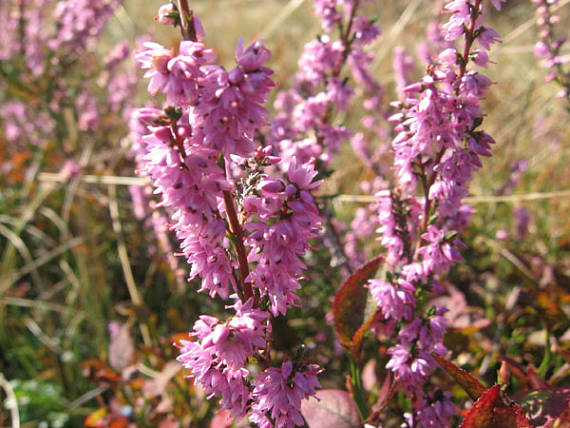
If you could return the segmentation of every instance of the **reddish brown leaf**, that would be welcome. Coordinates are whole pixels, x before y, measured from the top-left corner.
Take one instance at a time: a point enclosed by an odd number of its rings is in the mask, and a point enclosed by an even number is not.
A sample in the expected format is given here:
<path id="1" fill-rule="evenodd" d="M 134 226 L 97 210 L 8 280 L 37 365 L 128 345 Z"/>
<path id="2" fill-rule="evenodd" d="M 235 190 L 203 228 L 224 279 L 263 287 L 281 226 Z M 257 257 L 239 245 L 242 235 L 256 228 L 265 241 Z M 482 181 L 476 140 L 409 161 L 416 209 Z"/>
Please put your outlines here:
<path id="1" fill-rule="evenodd" d="M 521 407 L 516 404 L 505 397 L 501 391 L 499 385 L 494 385 L 485 392 L 477 401 L 467 414 L 460 428 L 531 428 L 530 423 Z"/>
<path id="2" fill-rule="evenodd" d="M 352 338 L 352 343 L 353 355 L 359 352 L 361 348 L 362 341 L 365 334 L 368 330 L 376 318 L 378 313 L 376 309 L 369 317 L 357 330 L 354 334 Z"/>
<path id="3" fill-rule="evenodd" d="M 474 377 L 467 372 L 449 361 L 444 359 L 439 356 L 434 354 L 434 357 L 438 363 L 450 376 L 454 378 L 459 385 L 466 391 L 473 400 L 479 399 L 482 395 L 486 393 L 486 388 Z"/>
<path id="4" fill-rule="evenodd" d="M 539 389 L 515 396 L 528 416 L 533 427 L 544 428 L 559 427 L 563 427 L 565 422 L 570 427 L 570 388 L 564 388 L 551 387 L 547 388 Z"/>
<path id="5" fill-rule="evenodd" d="M 547 388 L 550 386 L 542 377 L 537 374 L 533 367 L 529 367 L 527 373 L 529 378 L 529 382 L 532 388 L 534 389 L 538 389 Z"/>
<path id="6" fill-rule="evenodd" d="M 375 274 L 383 260 L 383 257 L 376 257 L 365 264 L 346 279 L 337 292 L 333 305 L 334 324 L 338 336 L 342 344 L 350 348 L 353 344 L 352 339 L 355 334 L 364 322 L 366 304 L 368 292 L 365 286 L 368 280 Z"/>
<path id="7" fill-rule="evenodd" d="M 112 420 L 109 425 L 109 428 L 126 428 L 129 426 L 129 422 L 127 418 L 123 417 L 119 417 Z"/>
<path id="8" fill-rule="evenodd" d="M 522 408 L 513 402 L 508 406 L 504 406 L 501 402 L 501 405 L 496 407 L 493 423 L 489 428 L 503 428 L 507 427 L 518 428 L 531 428 L 531 425 Z"/>
<path id="9" fill-rule="evenodd" d="M 116 373 L 102 361 L 94 359 L 90 359 L 82 362 L 81 365 L 83 371 L 83 375 L 87 378 L 100 385 L 108 386 L 113 389 L 116 388 L 121 379 L 119 375 Z"/>
<path id="10" fill-rule="evenodd" d="M 460 428 L 489 428 L 493 421 L 495 407 L 499 396 L 500 388 L 497 384 L 483 394 L 475 403 L 466 416 Z"/>
<path id="11" fill-rule="evenodd" d="M 301 407 L 301 412 L 306 421 L 309 428 L 361 428 L 361 423 L 357 406 L 350 394 L 345 391 L 339 390 L 319 390 L 316 395 L 307 400 L 303 400 Z"/>

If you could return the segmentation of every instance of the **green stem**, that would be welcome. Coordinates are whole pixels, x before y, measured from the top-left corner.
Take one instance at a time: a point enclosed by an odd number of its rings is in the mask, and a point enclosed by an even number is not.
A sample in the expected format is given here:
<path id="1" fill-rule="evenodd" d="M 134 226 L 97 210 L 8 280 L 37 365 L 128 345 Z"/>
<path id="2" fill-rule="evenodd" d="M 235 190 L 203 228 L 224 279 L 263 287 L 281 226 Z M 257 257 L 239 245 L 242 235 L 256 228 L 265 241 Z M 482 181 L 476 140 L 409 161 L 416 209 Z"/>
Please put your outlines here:
<path id="1" fill-rule="evenodd" d="M 353 357 L 349 355 L 350 370 L 351 376 L 352 392 L 353 398 L 356 403 L 362 420 L 366 420 L 368 416 L 368 407 L 365 400 L 360 369 L 359 365 Z"/>
<path id="2" fill-rule="evenodd" d="M 543 378 L 545 378 L 550 366 L 551 361 L 552 357 L 550 342 L 550 333 L 547 327 L 546 332 L 546 339 L 544 355 L 540 365 L 537 369 L 537 373 Z"/>

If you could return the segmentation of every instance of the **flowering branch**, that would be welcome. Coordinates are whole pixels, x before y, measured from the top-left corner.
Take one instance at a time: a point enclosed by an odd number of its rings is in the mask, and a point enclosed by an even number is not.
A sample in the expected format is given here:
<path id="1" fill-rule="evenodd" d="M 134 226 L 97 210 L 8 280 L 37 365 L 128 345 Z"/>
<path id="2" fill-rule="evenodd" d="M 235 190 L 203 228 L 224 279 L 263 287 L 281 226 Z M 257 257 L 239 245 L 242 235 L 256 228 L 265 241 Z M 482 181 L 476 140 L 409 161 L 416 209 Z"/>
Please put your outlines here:
<path id="1" fill-rule="evenodd" d="M 568 38 L 555 39 L 555 24 L 559 22 L 560 18 L 552 12 L 554 8 L 558 3 L 558 0 L 531 0 L 536 7 L 536 12 L 537 24 L 540 29 L 540 39 L 535 46 L 534 52 L 537 57 L 543 59 L 546 68 L 552 70 L 545 79 L 546 82 L 555 81 L 562 87 L 561 91 L 557 93 L 556 97 L 565 98 L 570 102 L 570 71 L 565 71 L 564 66 L 569 60 L 561 55 L 562 47 Z"/>

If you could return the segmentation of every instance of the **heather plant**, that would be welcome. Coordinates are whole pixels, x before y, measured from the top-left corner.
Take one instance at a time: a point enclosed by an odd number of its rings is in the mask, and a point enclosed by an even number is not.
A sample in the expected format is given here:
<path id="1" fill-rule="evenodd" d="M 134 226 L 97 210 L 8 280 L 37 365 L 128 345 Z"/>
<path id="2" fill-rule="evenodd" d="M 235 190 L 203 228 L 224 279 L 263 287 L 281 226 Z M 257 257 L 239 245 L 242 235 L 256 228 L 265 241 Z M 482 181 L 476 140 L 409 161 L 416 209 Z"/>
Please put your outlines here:
<path id="1" fill-rule="evenodd" d="M 568 62 L 568 58 L 561 54 L 564 45 L 567 40 L 566 35 L 559 39 L 557 36 L 557 27 L 560 21 L 560 17 L 554 13 L 554 8 L 558 5 L 559 1 L 543 0 L 533 0 L 533 4 L 537 7 L 535 11 L 539 33 L 540 40 L 535 44 L 534 54 L 544 62 L 544 67 L 550 71 L 544 80 L 547 82 L 554 81 L 562 88 L 555 96 L 568 100 L 570 97 L 570 73 L 565 70 L 565 66 Z"/>
<path id="2" fill-rule="evenodd" d="M 493 427 L 558 427 L 569 423 L 568 249 L 567 128 L 564 107 L 552 99 L 551 79 L 565 91 L 567 53 L 562 32 L 568 2 L 484 0 L 377 2 L 370 0 L 338 0 L 242 2 L 177 0 L 161 4 L 72 0 L 57 1 L 21 0 L 0 4 L 5 31 L 0 32 L 0 166 L 3 172 L 0 194 L 0 425 L 40 426 L 332 428 Z M 532 58 L 534 12 L 539 30 L 535 52 L 544 64 Z M 550 69 L 546 83 L 540 64 Z"/>

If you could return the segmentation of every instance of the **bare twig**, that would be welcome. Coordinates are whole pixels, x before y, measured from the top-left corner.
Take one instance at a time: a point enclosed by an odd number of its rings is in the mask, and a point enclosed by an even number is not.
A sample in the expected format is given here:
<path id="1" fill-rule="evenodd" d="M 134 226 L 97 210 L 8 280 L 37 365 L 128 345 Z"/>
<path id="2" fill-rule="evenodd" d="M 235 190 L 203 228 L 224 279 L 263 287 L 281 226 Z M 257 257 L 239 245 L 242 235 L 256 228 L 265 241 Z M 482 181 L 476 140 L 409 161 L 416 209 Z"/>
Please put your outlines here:
<path id="1" fill-rule="evenodd" d="M 0 373 L 0 387 L 2 387 L 6 393 L 7 399 L 6 407 L 10 410 L 12 423 L 12 428 L 19 428 L 20 426 L 19 410 L 18 407 L 17 398 L 11 385 L 6 379 L 2 373 Z"/>

